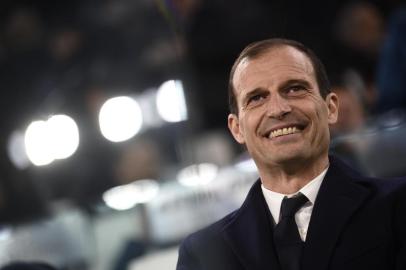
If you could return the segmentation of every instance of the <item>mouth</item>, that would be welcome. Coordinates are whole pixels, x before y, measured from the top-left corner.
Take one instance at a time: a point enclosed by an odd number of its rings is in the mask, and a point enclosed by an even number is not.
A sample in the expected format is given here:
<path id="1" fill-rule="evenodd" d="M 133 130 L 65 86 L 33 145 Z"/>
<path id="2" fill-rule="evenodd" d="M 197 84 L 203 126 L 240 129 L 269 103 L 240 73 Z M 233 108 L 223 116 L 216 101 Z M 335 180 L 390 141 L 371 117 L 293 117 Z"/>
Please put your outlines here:
<path id="1" fill-rule="evenodd" d="M 305 128 L 305 126 L 303 125 L 290 125 L 288 126 L 280 127 L 272 129 L 265 134 L 265 137 L 272 139 L 277 137 L 289 135 L 297 133 L 301 133 Z"/>

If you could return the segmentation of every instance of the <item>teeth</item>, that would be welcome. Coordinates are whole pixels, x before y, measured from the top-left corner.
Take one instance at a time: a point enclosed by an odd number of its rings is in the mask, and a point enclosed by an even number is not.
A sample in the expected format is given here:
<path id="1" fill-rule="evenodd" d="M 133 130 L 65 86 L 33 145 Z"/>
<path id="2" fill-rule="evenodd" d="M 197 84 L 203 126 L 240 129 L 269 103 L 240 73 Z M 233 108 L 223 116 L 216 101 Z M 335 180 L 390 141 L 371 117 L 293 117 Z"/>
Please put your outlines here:
<path id="1" fill-rule="evenodd" d="M 289 128 L 284 128 L 275 130 L 270 133 L 269 138 L 272 138 L 284 135 L 286 135 L 301 132 L 295 127 L 287 127 Z"/>

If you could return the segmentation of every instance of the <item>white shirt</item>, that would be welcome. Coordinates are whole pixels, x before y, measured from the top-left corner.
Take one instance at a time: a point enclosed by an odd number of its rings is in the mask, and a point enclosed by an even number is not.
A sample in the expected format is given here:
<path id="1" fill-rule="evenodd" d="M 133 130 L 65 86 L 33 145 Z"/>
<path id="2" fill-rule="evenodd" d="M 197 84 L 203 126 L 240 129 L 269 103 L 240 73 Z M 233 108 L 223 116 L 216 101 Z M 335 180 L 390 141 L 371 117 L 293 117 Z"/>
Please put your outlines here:
<path id="1" fill-rule="evenodd" d="M 263 185 L 261 185 L 262 191 L 276 225 L 280 219 L 280 210 L 282 201 L 285 196 L 290 197 L 294 196 L 300 192 L 308 198 L 308 202 L 307 202 L 296 212 L 295 216 L 295 220 L 298 227 L 299 233 L 302 240 L 305 241 L 312 212 L 315 201 L 322 182 L 328 169 L 327 167 L 322 173 L 308 183 L 297 192 L 293 194 L 283 194 L 275 192 L 265 188 Z"/>

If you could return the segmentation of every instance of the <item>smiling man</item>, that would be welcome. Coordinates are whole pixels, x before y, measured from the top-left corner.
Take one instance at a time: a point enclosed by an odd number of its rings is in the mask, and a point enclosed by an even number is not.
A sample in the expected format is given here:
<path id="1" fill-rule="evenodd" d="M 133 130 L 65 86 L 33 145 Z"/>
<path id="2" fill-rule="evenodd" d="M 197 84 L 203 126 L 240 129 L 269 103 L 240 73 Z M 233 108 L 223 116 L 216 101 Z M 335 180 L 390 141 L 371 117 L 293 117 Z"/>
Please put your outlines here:
<path id="1" fill-rule="evenodd" d="M 323 65 L 310 49 L 297 42 L 283 39 L 270 39 L 251 44 L 243 50 L 232 67 L 229 85 L 230 114 L 228 118 L 229 129 L 238 143 L 244 144 L 257 166 L 260 178 L 251 189 L 242 207 L 214 224 L 186 238 L 180 248 L 177 270 L 274 269 L 286 270 L 359 269 L 406 269 L 406 179 L 384 180 L 363 177 L 338 159 L 328 155 L 330 140 L 329 126 L 337 121 L 338 111 L 338 96 L 331 91 Z"/>

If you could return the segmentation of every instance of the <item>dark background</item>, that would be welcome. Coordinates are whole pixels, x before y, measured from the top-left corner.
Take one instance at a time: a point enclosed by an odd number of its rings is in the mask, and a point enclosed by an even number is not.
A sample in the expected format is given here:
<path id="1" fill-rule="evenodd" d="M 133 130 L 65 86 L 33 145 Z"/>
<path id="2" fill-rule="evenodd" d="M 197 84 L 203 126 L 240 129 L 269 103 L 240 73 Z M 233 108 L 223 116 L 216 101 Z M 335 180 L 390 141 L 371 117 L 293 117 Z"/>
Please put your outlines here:
<path id="1" fill-rule="evenodd" d="M 3 222 L 20 222 L 46 214 L 45 205 L 48 200 L 69 199 L 91 212 L 91 205 L 100 200 L 101 192 L 118 184 L 113 167 L 121 153 L 131 142 L 118 146 L 108 142 L 100 135 L 97 122 L 97 113 L 103 101 L 112 96 L 142 92 L 151 87 L 158 87 L 163 81 L 174 78 L 183 79 L 190 113 L 188 124 L 179 124 L 164 130 L 153 129 L 144 134 L 160 146 L 160 155 L 170 163 L 184 162 L 178 142 L 199 133 L 226 128 L 227 106 L 227 86 L 229 69 L 240 51 L 250 42 L 271 37 L 282 37 L 295 39 L 312 48 L 325 64 L 333 81 L 347 67 L 354 68 L 362 77 L 370 97 L 367 101 L 367 111 L 373 113 L 375 71 L 388 18 L 400 5 L 400 1 L 317 1 L 213 0 L 133 1 L 129 0 L 13 1 L 0 2 L 0 87 L 1 91 L 0 154 L 0 217 Z M 79 149 L 71 159 L 43 168 L 30 167 L 22 170 L 15 168 L 8 158 L 6 149 L 9 136 L 15 129 L 24 129 L 32 119 L 56 113 L 66 113 L 78 121 L 81 137 Z M 366 29 L 371 31 L 352 29 L 362 17 L 362 11 L 353 17 L 351 11 L 359 6 L 366 7 Z M 365 33 L 367 37 L 361 37 L 358 33 Z"/>

